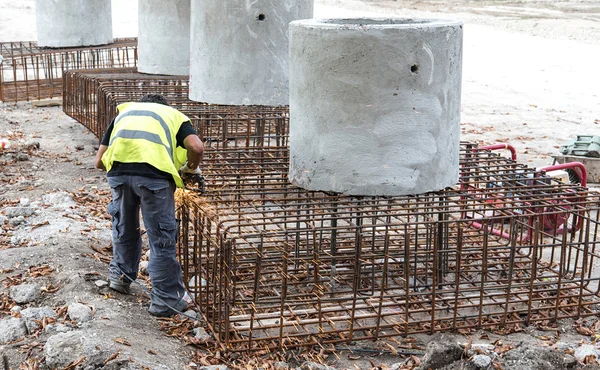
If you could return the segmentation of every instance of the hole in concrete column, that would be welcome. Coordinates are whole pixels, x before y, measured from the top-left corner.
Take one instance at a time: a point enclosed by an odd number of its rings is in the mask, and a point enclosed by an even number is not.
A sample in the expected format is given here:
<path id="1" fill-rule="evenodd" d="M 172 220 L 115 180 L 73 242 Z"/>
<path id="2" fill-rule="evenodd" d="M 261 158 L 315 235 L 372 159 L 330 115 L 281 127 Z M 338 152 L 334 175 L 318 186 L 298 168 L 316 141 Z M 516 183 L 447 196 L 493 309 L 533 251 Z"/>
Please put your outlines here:
<path id="1" fill-rule="evenodd" d="M 265 14 L 261 13 L 257 16 L 257 20 L 260 21 L 264 21 L 266 18 Z"/>
<path id="2" fill-rule="evenodd" d="M 419 70 L 419 66 L 416 64 L 410 67 L 411 72 L 415 74 L 417 74 Z"/>

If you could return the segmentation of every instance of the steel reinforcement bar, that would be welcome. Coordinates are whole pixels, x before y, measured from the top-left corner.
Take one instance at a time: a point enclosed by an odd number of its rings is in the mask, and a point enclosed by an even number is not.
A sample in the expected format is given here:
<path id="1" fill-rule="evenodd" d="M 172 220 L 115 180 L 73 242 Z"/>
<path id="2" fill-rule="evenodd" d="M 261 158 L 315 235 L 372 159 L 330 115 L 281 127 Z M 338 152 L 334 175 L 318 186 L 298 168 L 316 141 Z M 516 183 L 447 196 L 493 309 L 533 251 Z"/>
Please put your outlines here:
<path id="1" fill-rule="evenodd" d="M 179 254 L 187 282 L 217 339 L 232 351 L 248 351 L 316 345 L 408 335 L 414 333 L 527 324 L 595 314 L 600 302 L 597 273 L 593 272 L 597 252 L 599 195 L 572 184 L 565 184 L 491 152 L 473 151 L 474 145 L 463 142 L 461 156 L 462 177 L 457 186 L 433 193 L 401 197 L 354 197 L 309 191 L 295 187 L 287 181 L 288 152 L 286 147 L 210 150 L 202 166 L 208 182 L 205 197 L 183 192 L 178 193 L 180 228 Z"/>
<path id="2" fill-rule="evenodd" d="M 149 88 L 148 93 L 152 92 L 152 86 L 161 86 L 160 92 L 174 100 L 172 94 L 179 98 L 187 94 L 189 80 L 188 76 L 178 76 L 152 75 L 139 73 L 136 68 L 93 69 L 82 69 L 66 71 L 63 76 L 63 112 L 80 122 L 100 139 L 116 112 L 116 106 L 106 109 L 103 98 L 101 87 L 106 84 L 112 86 L 127 86 L 141 83 Z M 141 82 L 151 80 L 150 84 Z"/>
<path id="3" fill-rule="evenodd" d="M 132 67 L 100 70 L 72 70 L 64 74 L 63 110 L 93 132 L 100 139 L 113 118 L 117 116 L 117 106 L 122 103 L 139 100 L 143 95 L 154 93 L 164 95 L 171 105 L 188 116 L 207 147 L 218 148 L 228 147 L 275 146 L 284 146 L 288 144 L 289 112 L 288 107 L 212 105 L 188 100 L 189 80 L 188 76 L 166 76 L 142 74 L 137 72 Z"/>
<path id="4" fill-rule="evenodd" d="M 99 116 L 98 120 L 100 128 L 105 128 L 117 114 L 116 108 L 118 104 L 130 101 L 135 101 L 144 95 L 150 93 L 158 93 L 164 95 L 172 106 L 188 116 L 192 124 L 207 147 L 211 148 L 267 146 L 284 146 L 288 144 L 289 126 L 289 107 L 211 105 L 192 101 L 188 99 L 189 87 L 187 83 L 175 83 L 169 80 L 153 79 L 132 80 L 115 80 L 111 82 L 102 83 L 98 90 Z"/>
<path id="5" fill-rule="evenodd" d="M 63 71 L 74 69 L 135 67 L 137 63 L 137 38 L 125 38 L 123 39 L 116 39 L 114 43 L 106 45 L 71 48 L 39 48 L 35 42 L 8 42 L 0 43 L 0 55 L 4 58 L 0 64 L 0 101 L 12 102 L 60 97 L 63 92 L 62 81 Z"/>

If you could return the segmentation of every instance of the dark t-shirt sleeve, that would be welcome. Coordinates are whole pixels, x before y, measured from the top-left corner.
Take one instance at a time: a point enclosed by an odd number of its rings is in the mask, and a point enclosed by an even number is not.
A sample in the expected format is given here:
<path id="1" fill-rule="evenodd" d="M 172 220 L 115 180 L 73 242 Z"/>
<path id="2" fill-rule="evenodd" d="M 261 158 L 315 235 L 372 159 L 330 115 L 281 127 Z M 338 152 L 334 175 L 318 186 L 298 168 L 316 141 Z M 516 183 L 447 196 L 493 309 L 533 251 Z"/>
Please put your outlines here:
<path id="1" fill-rule="evenodd" d="M 176 138 L 177 142 L 177 146 L 184 148 L 185 148 L 184 144 L 184 140 L 187 136 L 192 135 L 196 135 L 197 133 L 195 129 L 191 125 L 190 121 L 186 121 L 181 125 L 179 130 L 177 133 Z"/>
<path id="2" fill-rule="evenodd" d="M 105 145 L 108 146 L 110 142 L 110 137 L 114 127 L 114 118 L 108 127 L 102 139 L 101 144 L 101 145 Z"/>

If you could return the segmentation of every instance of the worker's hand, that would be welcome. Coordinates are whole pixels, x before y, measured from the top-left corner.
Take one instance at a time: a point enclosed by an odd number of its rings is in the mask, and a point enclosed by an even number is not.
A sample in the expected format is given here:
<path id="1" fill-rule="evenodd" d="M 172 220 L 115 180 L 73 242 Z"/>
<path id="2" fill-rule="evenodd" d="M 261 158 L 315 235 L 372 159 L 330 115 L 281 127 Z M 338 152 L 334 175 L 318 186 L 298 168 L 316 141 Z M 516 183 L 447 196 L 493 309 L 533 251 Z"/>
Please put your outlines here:
<path id="1" fill-rule="evenodd" d="M 202 171 L 201 171 L 200 167 L 198 167 L 195 169 L 191 169 L 188 167 L 188 163 L 187 162 L 181 167 L 180 172 L 183 174 L 187 174 L 202 175 Z"/>

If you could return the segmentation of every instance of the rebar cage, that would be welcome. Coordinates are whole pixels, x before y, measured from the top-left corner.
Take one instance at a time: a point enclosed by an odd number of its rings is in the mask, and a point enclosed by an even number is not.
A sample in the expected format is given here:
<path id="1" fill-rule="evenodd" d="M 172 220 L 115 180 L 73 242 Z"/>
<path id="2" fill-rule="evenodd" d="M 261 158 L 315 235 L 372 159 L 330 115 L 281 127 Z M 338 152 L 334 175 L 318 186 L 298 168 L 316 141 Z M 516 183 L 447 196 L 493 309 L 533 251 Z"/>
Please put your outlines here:
<path id="1" fill-rule="evenodd" d="M 193 294 L 217 339 L 231 351 L 247 351 L 315 345 L 409 335 L 414 333 L 533 323 L 596 314 L 599 301 L 597 278 L 593 271 L 597 255 L 598 213 L 599 196 L 580 187 L 558 181 L 468 143 L 461 144 L 461 180 L 456 187 L 416 196 L 354 197 L 309 191 L 292 186 L 287 179 L 288 151 L 285 147 L 209 150 L 202 166 L 207 179 L 207 193 L 201 198 L 189 193 L 180 193 L 178 215 L 181 221 L 178 250 L 188 288 Z"/>
<path id="2" fill-rule="evenodd" d="M 39 48 L 36 42 L 8 42 L 0 43 L 0 54 L 4 59 L 0 64 L 0 101 L 12 102 L 60 97 L 63 91 L 62 84 L 62 78 L 64 70 L 75 69 L 133 67 L 137 66 L 137 38 L 132 38 L 115 39 L 114 43 L 98 46 L 91 46 L 71 48 Z"/>
<path id="3" fill-rule="evenodd" d="M 193 126 L 204 143 L 206 147 L 212 148 L 239 147 L 285 146 L 288 142 L 289 114 L 289 107 L 213 105 L 189 100 L 188 96 L 189 88 L 189 83 L 176 84 L 165 80 L 119 80 L 104 84 L 99 89 L 99 102 L 102 115 L 98 120 L 108 122 L 117 115 L 116 106 L 121 103 L 137 100 L 147 93 L 160 93 L 168 99 L 171 106 L 188 116 Z"/>
<path id="4" fill-rule="evenodd" d="M 150 93 L 156 93 L 165 96 L 171 105 L 189 117 L 192 124 L 208 148 L 274 146 L 284 146 L 288 144 L 289 107 L 211 105 L 189 100 L 189 78 L 185 76 L 166 76 L 146 75 L 127 69 L 114 69 L 112 70 L 75 70 L 65 73 L 64 82 L 65 90 L 63 111 L 82 123 L 100 139 L 107 127 L 117 114 L 117 106 L 122 103 L 139 100 L 143 96 Z"/>
<path id="5" fill-rule="evenodd" d="M 181 99 L 184 90 L 187 97 L 187 87 L 189 80 L 188 76 L 174 76 L 141 74 L 133 67 L 126 68 L 80 69 L 66 71 L 63 76 L 63 112 L 80 122 L 100 139 L 116 113 L 116 105 L 105 106 L 106 100 L 101 87 L 107 86 L 117 87 L 122 85 L 126 86 L 139 83 L 150 79 L 152 83 L 145 83 L 140 86 L 148 86 L 149 92 L 160 85 L 160 92 L 166 94 L 165 90 L 170 89 L 179 95 L 174 98 Z"/>

